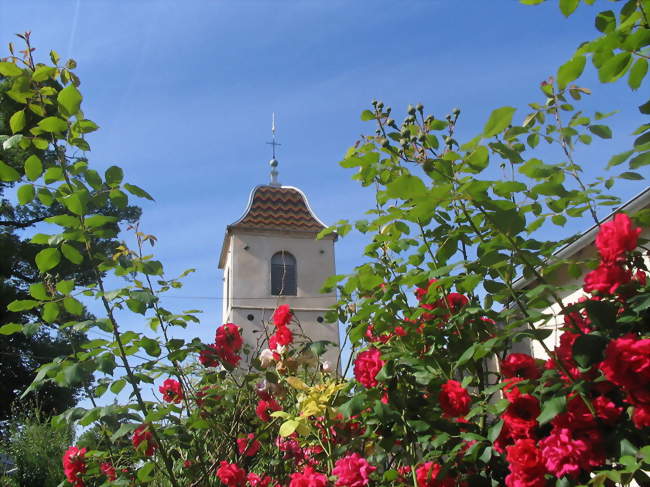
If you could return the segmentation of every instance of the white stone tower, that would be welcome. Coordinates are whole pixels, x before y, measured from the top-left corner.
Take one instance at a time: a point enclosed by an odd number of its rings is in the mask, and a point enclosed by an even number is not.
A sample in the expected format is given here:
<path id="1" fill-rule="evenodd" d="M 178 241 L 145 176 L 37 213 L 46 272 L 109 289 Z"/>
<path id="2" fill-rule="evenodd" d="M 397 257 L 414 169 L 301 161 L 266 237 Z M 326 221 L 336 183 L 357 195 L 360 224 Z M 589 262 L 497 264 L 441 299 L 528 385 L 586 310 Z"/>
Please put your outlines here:
<path id="1" fill-rule="evenodd" d="M 337 235 L 332 233 L 319 241 L 315 236 L 327 226 L 313 213 L 304 192 L 294 187 L 281 185 L 277 180 L 277 161 L 274 154 L 271 164 L 271 184 L 256 186 L 251 192 L 247 208 L 241 218 L 227 226 L 218 267 L 223 270 L 223 305 L 222 318 L 224 323 L 230 322 L 242 326 L 244 342 L 255 348 L 263 344 L 266 337 L 262 323 L 270 322 L 274 309 L 281 304 L 288 304 L 298 319 L 304 334 L 314 341 L 327 340 L 336 344 L 336 348 L 327 353 L 328 360 L 337 359 L 339 342 L 338 325 L 325 322 L 325 314 L 336 302 L 336 294 L 321 294 L 320 289 L 325 279 L 335 273 L 334 243 Z M 295 327 L 291 327 L 295 334 L 300 332 Z"/>

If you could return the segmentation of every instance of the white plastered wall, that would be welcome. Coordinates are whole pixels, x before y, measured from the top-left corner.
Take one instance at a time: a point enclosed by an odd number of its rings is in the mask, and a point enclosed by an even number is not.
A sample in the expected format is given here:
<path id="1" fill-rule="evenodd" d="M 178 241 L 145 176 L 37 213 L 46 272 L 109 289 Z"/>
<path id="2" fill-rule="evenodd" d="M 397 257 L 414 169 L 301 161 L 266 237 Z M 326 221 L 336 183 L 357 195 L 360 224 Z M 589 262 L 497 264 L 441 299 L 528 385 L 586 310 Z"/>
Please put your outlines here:
<path id="1" fill-rule="evenodd" d="M 287 303 L 293 310 L 301 329 L 294 325 L 290 327 L 297 338 L 303 333 L 313 341 L 328 340 L 337 345 L 324 356 L 335 364 L 339 351 L 339 340 L 338 323 L 325 323 L 325 313 L 336 304 L 336 294 L 324 294 L 320 292 L 324 280 L 335 273 L 334 244 L 333 237 L 317 240 L 314 233 L 287 233 L 272 231 L 249 231 L 241 229 L 232 229 L 226 239 L 227 250 L 224 266 L 224 289 L 223 322 L 233 322 L 242 328 L 244 341 L 254 350 L 264 343 L 267 333 L 273 333 L 273 329 L 264 330 L 264 323 L 268 324 L 276 307 Z M 271 256 L 280 251 L 290 252 L 296 259 L 297 273 L 297 296 L 271 296 Z"/>

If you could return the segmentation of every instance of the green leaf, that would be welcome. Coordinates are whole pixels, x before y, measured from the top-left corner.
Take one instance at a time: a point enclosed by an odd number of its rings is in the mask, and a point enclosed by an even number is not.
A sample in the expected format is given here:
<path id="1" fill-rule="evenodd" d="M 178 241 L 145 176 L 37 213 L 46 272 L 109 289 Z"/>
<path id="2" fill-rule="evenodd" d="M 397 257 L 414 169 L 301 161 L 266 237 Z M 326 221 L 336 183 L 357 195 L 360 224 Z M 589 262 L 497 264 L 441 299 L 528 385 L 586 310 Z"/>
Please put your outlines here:
<path id="1" fill-rule="evenodd" d="M 140 343 L 142 347 L 146 352 L 149 356 L 158 357 L 161 353 L 161 349 L 157 341 L 146 337 L 143 337 Z"/>
<path id="2" fill-rule="evenodd" d="M 636 172 L 631 172 L 627 171 L 629 172 L 624 172 L 619 175 L 618 177 L 622 179 L 631 180 L 643 180 L 644 178 L 642 175 Z"/>
<path id="3" fill-rule="evenodd" d="M 46 169 L 44 176 L 44 180 L 46 184 L 50 184 L 54 182 L 59 181 L 64 179 L 63 172 L 61 168 L 56 166 Z"/>
<path id="4" fill-rule="evenodd" d="M 110 387 L 111 392 L 115 394 L 117 394 L 124 388 L 126 384 L 126 380 L 124 379 L 119 379 L 112 383 Z"/>
<path id="5" fill-rule="evenodd" d="M 631 54 L 628 52 L 621 52 L 609 58 L 599 69 L 599 80 L 603 83 L 613 82 L 622 76 L 626 71 L 631 62 Z"/>
<path id="6" fill-rule="evenodd" d="M 639 154 L 630 160 L 629 165 L 630 169 L 637 169 L 643 166 L 650 164 L 650 150 Z"/>
<path id="7" fill-rule="evenodd" d="M 551 420 L 565 409 L 566 403 L 566 396 L 556 396 L 550 399 L 543 402 L 542 407 L 541 413 L 537 419 L 540 424 L 545 424 Z"/>
<path id="8" fill-rule="evenodd" d="M 47 248 L 42 250 L 36 255 L 35 260 L 37 266 L 40 272 L 43 273 L 54 268 L 59 264 L 61 257 L 59 250 L 55 248 Z"/>
<path id="9" fill-rule="evenodd" d="M 608 168 L 619 165 L 626 161 L 634 152 L 634 150 L 630 150 L 613 156 L 610 160 L 607 166 L 607 168 Z"/>
<path id="10" fill-rule="evenodd" d="M 20 76 L 24 71 L 13 63 L 9 62 L 0 62 L 0 75 L 11 77 L 15 77 Z"/>
<path id="11" fill-rule="evenodd" d="M 65 310 L 72 315 L 79 316 L 83 315 L 83 311 L 84 309 L 82 303 L 76 299 L 69 296 L 64 298 L 63 302 Z"/>
<path id="12" fill-rule="evenodd" d="M 642 82 L 648 71 L 648 61 L 640 57 L 634 64 L 630 70 L 628 81 L 629 87 L 633 90 L 637 90 L 640 86 Z"/>
<path id="13" fill-rule="evenodd" d="M 86 206 L 88 199 L 88 192 L 85 190 L 80 190 L 62 198 L 62 202 L 67 209 L 71 212 L 77 215 L 84 215 L 86 211 Z"/>
<path id="14" fill-rule="evenodd" d="M 515 108 L 507 106 L 494 110 L 491 114 L 483 130 L 483 137 L 491 137 L 503 131 L 511 124 L 513 116 L 516 110 Z"/>
<path id="15" fill-rule="evenodd" d="M 603 357 L 603 351 L 607 343 L 607 340 L 601 336 L 593 334 L 589 334 L 585 335 L 579 335 L 575 341 L 572 348 L 573 358 L 578 365 L 583 368 L 587 368 L 596 363 L 602 361 Z"/>
<path id="16" fill-rule="evenodd" d="M 0 327 L 0 335 L 10 335 L 16 333 L 21 332 L 23 328 L 23 325 L 15 323 L 9 323 Z"/>
<path id="17" fill-rule="evenodd" d="M 91 120 L 83 119 L 85 120 L 80 120 L 75 124 L 78 130 L 82 133 L 89 133 L 95 131 L 100 127 L 92 121 Z"/>
<path id="18" fill-rule="evenodd" d="M 43 282 L 39 282 L 29 285 L 29 291 L 30 295 L 35 299 L 43 301 L 50 300 L 51 298 L 44 283 Z"/>
<path id="19" fill-rule="evenodd" d="M 560 0 L 559 5 L 561 11 L 565 17 L 569 16 L 575 11 L 579 4 L 580 0 Z"/>
<path id="20" fill-rule="evenodd" d="M 113 354 L 109 352 L 102 355 L 97 358 L 97 367 L 101 372 L 112 375 L 116 365 L 115 359 Z"/>
<path id="21" fill-rule="evenodd" d="M 53 133 L 65 132 L 67 130 L 68 126 L 65 120 L 54 116 L 51 116 L 41 120 L 38 124 L 39 128 L 46 132 Z"/>
<path id="22" fill-rule="evenodd" d="M 489 153 L 487 147 L 481 145 L 476 148 L 465 160 L 470 167 L 475 170 L 480 172 L 488 166 L 489 162 Z"/>
<path id="23" fill-rule="evenodd" d="M 22 311 L 31 310 L 39 304 L 38 301 L 30 300 L 15 300 L 7 305 L 7 310 L 13 312 L 18 312 Z"/>
<path id="24" fill-rule="evenodd" d="M 41 65 L 36 68 L 32 76 L 32 80 L 37 82 L 41 82 L 46 80 L 52 77 L 56 72 L 56 67 Z"/>
<path id="25" fill-rule="evenodd" d="M 402 175 L 387 185 L 386 192 L 389 198 L 402 199 L 408 199 L 420 197 L 426 193 L 427 189 L 425 185 L 420 178 L 410 175 Z"/>
<path id="26" fill-rule="evenodd" d="M 610 10 L 601 12 L 596 16 L 595 21 L 595 27 L 601 32 L 605 33 L 614 30 L 616 26 L 616 17 L 614 12 Z"/>
<path id="27" fill-rule="evenodd" d="M 79 363 L 74 363 L 63 368 L 62 373 L 62 377 L 57 376 L 57 380 L 59 384 L 67 387 L 76 385 L 81 383 L 84 379 L 85 375 L 82 367 Z"/>
<path id="28" fill-rule="evenodd" d="M 57 97 L 58 106 L 61 113 L 68 117 L 76 115 L 79 111 L 80 105 L 82 100 L 82 96 L 78 90 L 73 84 L 70 84 L 60 91 Z"/>
<path id="29" fill-rule="evenodd" d="M 0 161 L 0 180 L 7 182 L 13 182 L 19 180 L 21 177 L 19 173 L 13 168 L 2 161 Z"/>
<path id="30" fill-rule="evenodd" d="M 121 209 L 125 208 L 128 204 L 128 198 L 126 194 L 118 189 L 112 189 L 109 193 L 109 197 L 111 201 L 117 208 Z"/>
<path id="31" fill-rule="evenodd" d="M 83 260 L 83 255 L 74 247 L 64 242 L 61 246 L 61 251 L 67 260 L 68 260 L 74 264 L 80 264 Z"/>
<path id="32" fill-rule="evenodd" d="M 143 465 L 137 472 L 137 479 L 141 482 L 146 483 L 150 482 L 155 479 L 152 473 L 156 464 L 152 462 L 148 462 Z"/>
<path id="33" fill-rule="evenodd" d="M 88 228 L 94 228 L 102 226 L 108 223 L 113 223 L 117 221 L 117 218 L 112 216 L 98 215 L 94 215 L 85 219 L 85 223 Z"/>
<path id="34" fill-rule="evenodd" d="M 127 183 L 125 183 L 124 188 L 132 194 L 138 197 L 145 198 L 151 201 L 154 201 L 154 198 L 147 192 L 138 186 Z"/>
<path id="35" fill-rule="evenodd" d="M 645 114 L 650 114 L 650 99 L 649 101 L 643 104 L 638 107 L 640 113 Z"/>
<path id="36" fill-rule="evenodd" d="M 42 173 L 43 167 L 40 159 L 35 155 L 31 155 L 25 160 L 24 166 L 25 174 L 30 181 L 34 181 L 38 179 Z"/>
<path id="37" fill-rule="evenodd" d="M 53 322 L 59 315 L 60 308 L 56 302 L 48 302 L 44 304 L 41 314 L 42 319 L 46 322 L 49 323 Z"/>
<path id="38" fill-rule="evenodd" d="M 502 232 L 508 235 L 513 236 L 524 230 L 526 226 L 526 218 L 517 210 L 514 209 L 508 210 L 497 211 L 491 214 L 493 215 L 491 219 L 492 224 Z"/>
<path id="39" fill-rule="evenodd" d="M 586 62 L 586 56 L 578 55 L 567 62 L 558 69 L 557 80 L 559 88 L 563 89 L 570 83 L 580 77 L 584 69 Z"/>
<path id="40" fill-rule="evenodd" d="M 110 166 L 105 172 L 105 180 L 108 185 L 112 187 L 119 186 L 123 179 L 123 171 L 120 167 L 116 166 Z"/>
<path id="41" fill-rule="evenodd" d="M 351 399 L 341 405 L 337 408 L 347 419 L 358 414 L 365 408 L 365 403 L 366 397 L 364 393 L 360 393 L 354 395 Z"/>
<path id="42" fill-rule="evenodd" d="M 19 187 L 17 191 L 17 195 L 18 201 L 20 205 L 25 205 L 29 203 L 34 199 L 35 195 L 35 190 L 33 184 L 26 184 Z"/>
<path id="43" fill-rule="evenodd" d="M 11 117 L 9 121 L 11 130 L 14 134 L 21 131 L 25 127 L 26 121 L 25 110 L 21 110 L 14 113 Z"/>
<path id="44" fill-rule="evenodd" d="M 51 192 L 45 188 L 39 188 L 37 191 L 37 196 L 40 202 L 46 206 L 50 206 L 54 203 L 54 198 Z"/>
<path id="45" fill-rule="evenodd" d="M 21 134 L 15 134 L 7 139 L 3 142 L 2 147 L 5 150 L 9 150 L 13 148 L 18 146 L 22 141 L 25 137 Z"/>
<path id="46" fill-rule="evenodd" d="M 606 139 L 611 139 L 612 137 L 612 132 L 610 128 L 608 126 L 604 125 L 590 125 L 588 128 L 591 132 L 601 138 Z"/>
<path id="47" fill-rule="evenodd" d="M 361 114 L 361 120 L 363 121 L 367 121 L 375 119 L 375 115 L 372 111 L 368 110 L 364 110 Z"/>
<path id="48" fill-rule="evenodd" d="M 287 421 L 286 421 L 280 426 L 279 431 L 280 436 L 285 437 L 287 437 L 294 433 L 300 424 L 298 421 L 294 420 L 289 420 Z"/>
<path id="49" fill-rule="evenodd" d="M 75 285 L 75 281 L 73 280 L 62 280 L 57 283 L 56 286 L 57 291 L 65 295 L 69 294 L 74 289 Z"/>
<path id="50" fill-rule="evenodd" d="M 44 221 L 68 228 L 79 228 L 81 224 L 79 218 L 68 214 L 61 214 L 63 215 L 58 215 L 50 217 L 46 217 Z"/>

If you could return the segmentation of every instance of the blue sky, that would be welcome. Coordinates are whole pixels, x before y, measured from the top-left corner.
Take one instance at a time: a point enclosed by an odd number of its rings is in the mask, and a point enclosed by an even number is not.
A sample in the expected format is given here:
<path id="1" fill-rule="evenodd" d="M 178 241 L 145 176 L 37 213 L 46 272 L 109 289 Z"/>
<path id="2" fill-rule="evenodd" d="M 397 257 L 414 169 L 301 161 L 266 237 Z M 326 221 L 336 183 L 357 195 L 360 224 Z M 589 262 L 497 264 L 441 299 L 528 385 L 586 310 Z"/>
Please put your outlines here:
<path id="1" fill-rule="evenodd" d="M 567 60 L 580 42 L 594 37 L 593 19 L 598 9 L 582 6 L 572 18 L 564 20 L 554 1 L 533 8 L 511 0 L 263 0 L 157 1 L 81 0 L 0 0 L 0 45 L 13 40 L 13 34 L 29 30 L 41 60 L 51 48 L 78 61 L 86 115 L 102 127 L 91 139 L 90 163 L 101 170 L 116 163 L 125 169 L 127 180 L 148 190 L 156 199 L 155 203 L 139 201 L 144 210 L 142 230 L 159 236 L 156 252 L 172 276 L 192 266 L 198 270 L 167 304 L 171 307 L 204 309 L 202 326 L 190 332 L 208 339 L 220 322 L 221 277 L 216 265 L 225 227 L 242 215 L 252 186 L 267 182 L 271 112 L 277 113 L 280 182 L 303 189 L 317 214 L 326 223 L 359 218 L 372 203 L 372 195 L 350 180 L 351 173 L 336 164 L 361 133 L 373 133 L 373 125 L 360 122 L 359 114 L 375 98 L 385 101 L 401 119 L 407 104 L 422 102 L 428 111 L 441 117 L 457 106 L 462 109 L 460 136 L 468 138 L 480 132 L 491 110 L 504 105 L 517 106 L 516 120 L 524 119 L 526 103 L 542 99 L 537 85 Z M 621 85 L 599 86 L 591 70 L 582 84 L 595 89 L 593 98 L 585 105 L 606 112 L 624 105 L 633 107 L 646 100 Z M 629 136 L 579 152 L 579 160 L 591 176 L 601 174 L 609 156 L 627 148 Z M 353 235 L 337 242 L 337 272 L 347 273 L 358 263 L 364 239 Z M 633 108 L 612 119 L 616 135 L 627 135 L 642 122 Z M 645 187 L 645 181 L 618 185 L 613 192 L 627 199 Z M 608 2 L 595 2 L 604 9 Z"/>

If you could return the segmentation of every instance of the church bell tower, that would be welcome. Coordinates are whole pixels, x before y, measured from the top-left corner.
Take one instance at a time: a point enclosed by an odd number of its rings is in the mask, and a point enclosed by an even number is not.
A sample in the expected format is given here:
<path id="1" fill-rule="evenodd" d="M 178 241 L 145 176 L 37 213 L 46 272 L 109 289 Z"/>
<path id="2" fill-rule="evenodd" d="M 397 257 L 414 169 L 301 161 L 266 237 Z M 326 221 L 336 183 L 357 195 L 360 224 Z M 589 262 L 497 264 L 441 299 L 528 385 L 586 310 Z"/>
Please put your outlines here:
<path id="1" fill-rule="evenodd" d="M 219 261 L 219 268 L 223 270 L 223 300 L 222 321 L 236 324 L 242 328 L 244 341 L 255 350 L 264 344 L 267 334 L 274 330 L 264 330 L 264 324 L 270 322 L 274 311 L 279 305 L 288 304 L 299 322 L 302 331 L 291 326 L 293 333 L 303 334 L 313 341 L 326 340 L 336 344 L 336 350 L 330 350 L 327 355 L 329 359 L 338 354 L 339 339 L 337 323 L 325 323 L 325 314 L 336 302 L 336 294 L 324 294 L 319 292 L 324 280 L 335 273 L 334 243 L 337 234 L 331 234 L 317 241 L 316 235 L 326 227 L 310 208 L 306 195 L 298 188 L 281 185 L 278 181 L 278 162 L 275 158 L 275 140 L 274 136 L 270 184 L 257 186 L 251 192 L 247 208 L 238 220 L 227 226 Z"/>

